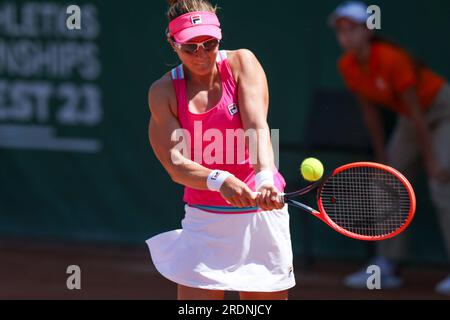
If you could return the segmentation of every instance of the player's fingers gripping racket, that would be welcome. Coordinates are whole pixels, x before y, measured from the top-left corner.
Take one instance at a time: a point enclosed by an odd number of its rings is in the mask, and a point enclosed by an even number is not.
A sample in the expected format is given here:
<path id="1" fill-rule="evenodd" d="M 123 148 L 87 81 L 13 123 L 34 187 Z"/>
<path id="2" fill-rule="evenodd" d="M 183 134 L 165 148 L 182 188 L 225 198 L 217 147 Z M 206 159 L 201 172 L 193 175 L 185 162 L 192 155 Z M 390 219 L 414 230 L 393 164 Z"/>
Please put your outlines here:
<path id="1" fill-rule="evenodd" d="M 283 195 L 285 203 L 308 212 L 320 219 L 335 230 L 351 238 L 370 241 L 382 240 L 393 237 L 405 230 L 412 220 L 415 212 L 416 204 L 415 195 L 412 187 L 405 177 L 395 169 L 381 164 L 366 162 L 360 162 L 345 165 L 336 169 L 332 174 L 301 190 Z M 317 188 L 317 199 L 318 211 L 294 199 L 306 194 Z"/>

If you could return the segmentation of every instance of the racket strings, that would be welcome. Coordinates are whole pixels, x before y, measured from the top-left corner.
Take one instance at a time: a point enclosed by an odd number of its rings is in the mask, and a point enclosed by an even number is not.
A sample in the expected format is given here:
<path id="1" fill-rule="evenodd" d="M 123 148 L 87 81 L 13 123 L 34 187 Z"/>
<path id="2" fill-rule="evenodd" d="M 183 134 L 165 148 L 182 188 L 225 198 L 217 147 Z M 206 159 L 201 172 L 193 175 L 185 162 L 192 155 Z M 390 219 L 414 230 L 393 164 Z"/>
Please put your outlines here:
<path id="1" fill-rule="evenodd" d="M 370 167 L 355 167 L 346 170 L 330 178 L 321 189 L 320 194 L 324 210 L 332 221 L 339 226 L 344 229 L 359 235 L 375 237 L 380 236 L 384 236 L 394 232 L 403 226 L 407 222 L 410 210 L 410 197 L 407 189 L 401 180 L 387 171 L 381 169 Z"/>

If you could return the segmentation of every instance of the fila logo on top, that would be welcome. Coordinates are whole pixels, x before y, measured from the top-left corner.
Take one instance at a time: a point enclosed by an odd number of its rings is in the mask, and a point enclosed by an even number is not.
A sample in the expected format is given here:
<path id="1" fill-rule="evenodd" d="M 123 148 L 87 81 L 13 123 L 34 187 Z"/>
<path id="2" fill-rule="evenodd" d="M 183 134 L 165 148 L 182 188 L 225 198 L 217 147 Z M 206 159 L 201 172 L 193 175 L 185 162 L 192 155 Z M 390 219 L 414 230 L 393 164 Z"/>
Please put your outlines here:
<path id="1" fill-rule="evenodd" d="M 202 20 L 201 15 L 195 15 L 191 17 L 191 21 L 192 25 L 202 24 L 203 23 Z"/>
<path id="2" fill-rule="evenodd" d="M 229 112 L 231 116 L 236 115 L 234 114 L 238 113 L 238 109 L 236 104 L 234 103 L 231 104 L 227 107 Z"/>

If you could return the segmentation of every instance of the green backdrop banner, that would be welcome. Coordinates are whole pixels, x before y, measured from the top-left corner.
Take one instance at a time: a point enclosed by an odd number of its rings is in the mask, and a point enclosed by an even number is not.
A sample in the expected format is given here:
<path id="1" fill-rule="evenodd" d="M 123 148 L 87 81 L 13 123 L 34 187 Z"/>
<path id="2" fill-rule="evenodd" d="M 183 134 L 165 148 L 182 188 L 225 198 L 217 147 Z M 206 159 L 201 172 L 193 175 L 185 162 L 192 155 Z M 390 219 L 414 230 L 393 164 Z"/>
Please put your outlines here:
<path id="1" fill-rule="evenodd" d="M 150 115 L 147 104 L 147 92 L 150 84 L 179 62 L 164 40 L 166 1 L 76 1 L 81 9 L 81 30 L 68 30 L 66 24 L 68 3 L 63 1 L 7 1 L 0 4 L 0 236 L 8 236 L 130 243 L 142 243 L 145 239 L 158 233 L 179 227 L 183 215 L 182 188 L 174 184 L 155 158 L 148 143 L 147 128 Z M 336 60 L 340 53 L 332 32 L 326 25 L 327 17 L 339 1 L 298 1 L 270 2 L 226 0 L 218 2 L 224 35 L 222 49 L 249 48 L 257 55 L 265 69 L 269 80 L 271 97 L 270 126 L 280 130 L 281 145 L 290 145 L 290 149 L 281 149 L 281 171 L 292 186 L 299 183 L 297 168 L 303 157 L 311 154 L 320 157 L 329 168 L 348 161 L 359 160 L 368 155 L 337 150 L 306 149 L 305 129 L 312 109 L 311 97 L 319 90 L 343 90 L 342 81 L 336 70 Z M 439 1 L 386 1 L 376 1 L 382 11 L 382 32 L 405 46 L 445 77 L 450 77 L 450 44 L 448 40 L 450 3 Z M 363 255 L 365 245 L 341 237 L 315 221 L 307 221 L 311 253 L 320 255 L 357 257 Z M 415 224 L 414 240 L 426 236 L 429 246 L 418 249 L 415 258 L 440 261 L 444 258 L 434 218 L 419 218 Z M 293 213 L 292 224 L 295 253 L 301 255 L 302 224 L 304 219 Z M 432 212 L 424 183 L 419 183 L 419 209 Z"/>

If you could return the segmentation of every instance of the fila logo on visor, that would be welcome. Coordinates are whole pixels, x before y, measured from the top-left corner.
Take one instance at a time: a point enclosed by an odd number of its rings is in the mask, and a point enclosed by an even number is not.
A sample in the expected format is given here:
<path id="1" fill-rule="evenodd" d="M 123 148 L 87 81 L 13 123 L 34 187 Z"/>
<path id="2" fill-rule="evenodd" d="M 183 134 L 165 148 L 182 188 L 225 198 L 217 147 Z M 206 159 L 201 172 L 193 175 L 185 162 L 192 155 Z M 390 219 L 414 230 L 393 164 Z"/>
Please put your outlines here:
<path id="1" fill-rule="evenodd" d="M 231 104 L 227 107 L 231 116 L 236 115 L 234 114 L 238 113 L 238 109 L 235 103 L 234 103 L 232 104 Z"/>
<path id="2" fill-rule="evenodd" d="M 202 20 L 201 15 L 195 15 L 191 17 L 192 26 L 193 25 L 201 24 L 203 23 Z"/>

